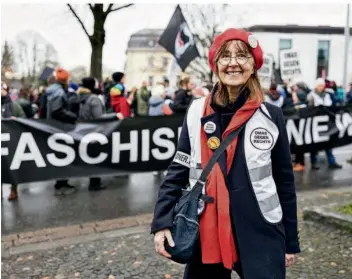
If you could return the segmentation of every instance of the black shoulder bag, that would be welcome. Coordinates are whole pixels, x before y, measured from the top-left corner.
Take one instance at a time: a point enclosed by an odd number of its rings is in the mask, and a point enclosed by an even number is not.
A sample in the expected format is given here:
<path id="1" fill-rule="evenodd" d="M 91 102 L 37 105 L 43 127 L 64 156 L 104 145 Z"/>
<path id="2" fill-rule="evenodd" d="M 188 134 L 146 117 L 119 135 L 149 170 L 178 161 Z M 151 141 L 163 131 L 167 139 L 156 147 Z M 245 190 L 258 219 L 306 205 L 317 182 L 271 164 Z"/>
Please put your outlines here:
<path id="1" fill-rule="evenodd" d="M 191 260 L 195 247 L 197 241 L 199 237 L 199 224 L 198 205 L 199 199 L 205 203 L 214 203 L 214 198 L 202 194 L 202 190 L 206 183 L 207 178 L 210 172 L 221 155 L 235 138 L 239 134 L 250 118 L 236 130 L 231 132 L 221 143 L 219 147 L 215 151 L 213 155 L 210 159 L 193 188 L 188 191 L 184 191 L 184 193 L 174 208 L 174 214 L 173 227 L 171 228 L 171 232 L 175 245 L 175 246 L 171 248 L 166 239 L 165 244 L 165 249 L 171 256 L 171 260 L 183 264 L 187 263 Z"/>

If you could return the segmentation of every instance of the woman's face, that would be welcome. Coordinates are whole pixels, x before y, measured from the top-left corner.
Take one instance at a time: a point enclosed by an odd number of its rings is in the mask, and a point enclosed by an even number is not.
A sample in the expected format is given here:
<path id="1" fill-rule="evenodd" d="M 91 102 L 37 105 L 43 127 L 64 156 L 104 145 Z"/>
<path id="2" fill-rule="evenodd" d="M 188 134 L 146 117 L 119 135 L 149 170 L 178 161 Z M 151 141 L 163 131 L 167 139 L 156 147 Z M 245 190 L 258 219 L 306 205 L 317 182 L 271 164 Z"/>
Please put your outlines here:
<path id="1" fill-rule="evenodd" d="M 219 57 L 217 62 L 218 72 L 218 76 L 221 81 L 225 86 L 230 87 L 239 87 L 245 84 L 254 72 L 254 60 L 252 54 L 248 50 L 247 46 L 243 47 L 244 43 L 238 40 L 235 40 L 230 42 L 226 49 L 224 51 Z"/>

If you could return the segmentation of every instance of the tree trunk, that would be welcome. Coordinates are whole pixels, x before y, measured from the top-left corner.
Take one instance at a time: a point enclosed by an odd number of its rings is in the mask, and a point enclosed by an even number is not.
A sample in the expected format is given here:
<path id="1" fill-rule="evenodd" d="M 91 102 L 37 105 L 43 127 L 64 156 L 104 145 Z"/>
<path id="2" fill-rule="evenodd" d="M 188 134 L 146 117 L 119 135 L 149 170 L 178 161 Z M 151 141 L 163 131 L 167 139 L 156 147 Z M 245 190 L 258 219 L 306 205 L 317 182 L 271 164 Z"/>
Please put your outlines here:
<path id="1" fill-rule="evenodd" d="M 90 37 L 91 49 L 92 47 L 91 60 L 90 75 L 96 78 L 100 81 L 102 81 L 102 64 L 103 48 L 105 41 L 105 31 L 104 27 L 106 16 L 103 10 L 103 4 L 95 4 L 93 9 L 94 23 L 94 34 Z"/>
<path id="2" fill-rule="evenodd" d="M 94 41 L 94 38 L 92 38 L 91 43 L 92 51 L 91 55 L 91 59 L 90 76 L 97 78 L 100 82 L 102 79 L 102 65 L 103 45 L 105 44 L 100 41 Z"/>

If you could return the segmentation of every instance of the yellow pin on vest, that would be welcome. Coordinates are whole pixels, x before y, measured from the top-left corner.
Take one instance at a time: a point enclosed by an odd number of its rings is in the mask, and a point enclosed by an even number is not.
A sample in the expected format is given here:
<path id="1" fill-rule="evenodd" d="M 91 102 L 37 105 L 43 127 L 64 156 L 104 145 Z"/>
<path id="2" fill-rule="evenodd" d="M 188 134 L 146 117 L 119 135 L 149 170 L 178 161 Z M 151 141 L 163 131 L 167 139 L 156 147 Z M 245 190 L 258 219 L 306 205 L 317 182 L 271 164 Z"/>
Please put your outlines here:
<path id="1" fill-rule="evenodd" d="M 207 144 L 209 148 L 215 150 L 213 149 L 217 149 L 220 145 L 220 141 L 219 138 L 215 137 L 210 137 L 207 143 Z"/>

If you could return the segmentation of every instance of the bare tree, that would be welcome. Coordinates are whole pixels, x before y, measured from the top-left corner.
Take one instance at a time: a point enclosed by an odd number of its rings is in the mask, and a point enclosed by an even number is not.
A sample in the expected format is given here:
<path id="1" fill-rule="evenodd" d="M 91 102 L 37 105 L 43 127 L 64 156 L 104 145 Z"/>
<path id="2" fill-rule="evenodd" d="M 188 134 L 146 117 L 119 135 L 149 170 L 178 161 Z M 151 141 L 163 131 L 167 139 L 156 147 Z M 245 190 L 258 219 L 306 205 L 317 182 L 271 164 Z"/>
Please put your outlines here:
<path id="1" fill-rule="evenodd" d="M 14 60 L 14 56 L 12 47 L 11 47 L 7 41 L 5 41 L 2 51 L 2 57 L 1 62 L 2 60 L 1 67 L 1 79 L 4 80 L 6 79 L 5 73 L 9 71 L 13 72 Z"/>
<path id="2" fill-rule="evenodd" d="M 35 81 L 37 72 L 37 44 L 36 40 L 33 44 L 33 66 L 32 73 L 33 81 Z"/>
<path id="3" fill-rule="evenodd" d="M 105 30 L 104 26 L 107 18 L 110 13 L 121 10 L 128 7 L 132 6 L 134 4 L 129 4 L 118 6 L 113 5 L 115 4 L 109 4 L 106 10 L 104 12 L 104 4 L 88 4 L 90 10 L 91 10 L 94 20 L 94 30 L 92 35 L 89 34 L 83 22 L 74 9 L 70 4 L 67 4 L 71 12 L 75 16 L 83 30 L 87 36 L 90 42 L 92 50 L 91 56 L 90 75 L 102 80 L 102 63 L 103 47 L 105 43 Z"/>
<path id="4" fill-rule="evenodd" d="M 190 71 L 196 74 L 203 80 L 208 81 L 212 81 L 213 77 L 213 74 L 209 66 L 208 59 L 208 52 L 215 37 L 217 35 L 225 29 L 225 23 L 230 23 L 237 26 L 243 25 L 244 14 L 236 14 L 233 10 L 233 6 L 226 4 L 217 4 L 205 5 L 191 4 L 189 5 L 183 5 L 182 8 L 184 15 L 195 37 L 197 47 L 200 54 L 200 57 L 194 60 L 188 67 L 187 71 Z"/>

